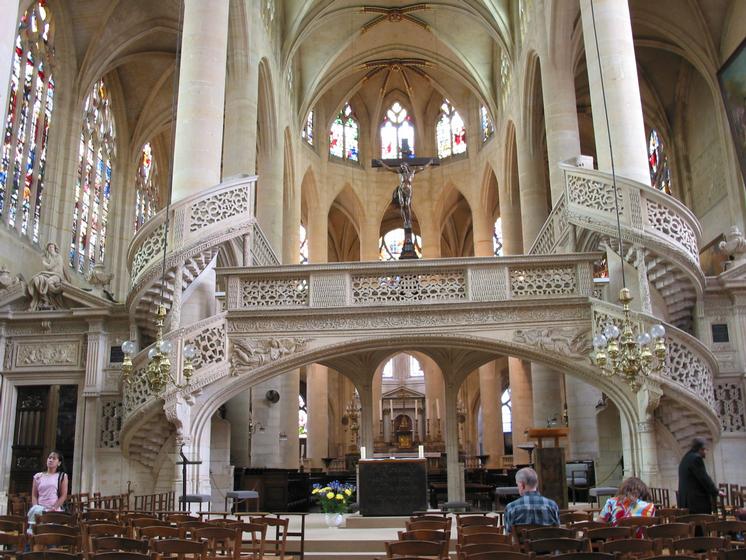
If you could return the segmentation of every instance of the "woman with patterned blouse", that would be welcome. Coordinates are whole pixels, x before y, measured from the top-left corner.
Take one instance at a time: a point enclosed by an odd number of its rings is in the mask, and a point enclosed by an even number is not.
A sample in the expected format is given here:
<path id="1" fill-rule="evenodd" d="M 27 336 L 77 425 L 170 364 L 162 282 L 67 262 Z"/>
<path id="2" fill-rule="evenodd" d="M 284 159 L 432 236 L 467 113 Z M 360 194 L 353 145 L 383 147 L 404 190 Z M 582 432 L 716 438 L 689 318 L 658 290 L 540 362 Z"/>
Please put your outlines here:
<path id="1" fill-rule="evenodd" d="M 651 495 L 647 486 L 638 477 L 630 477 L 624 481 L 619 489 L 618 495 L 608 499 L 599 515 L 598 520 L 609 523 L 613 526 L 617 525 L 619 519 L 630 517 L 651 517 L 655 515 L 655 506 L 651 501 Z"/>

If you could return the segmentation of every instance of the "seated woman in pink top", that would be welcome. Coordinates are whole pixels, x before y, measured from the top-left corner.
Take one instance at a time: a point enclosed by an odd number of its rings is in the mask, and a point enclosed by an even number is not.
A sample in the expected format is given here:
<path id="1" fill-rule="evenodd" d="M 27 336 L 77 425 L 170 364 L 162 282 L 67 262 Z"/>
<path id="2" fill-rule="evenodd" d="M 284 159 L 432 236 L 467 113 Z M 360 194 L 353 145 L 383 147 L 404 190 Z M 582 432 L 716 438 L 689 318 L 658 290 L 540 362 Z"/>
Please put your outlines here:
<path id="1" fill-rule="evenodd" d="M 64 471 L 64 463 L 62 454 L 55 450 L 51 452 L 47 458 L 47 470 L 34 474 L 32 489 L 32 506 L 29 511 L 28 518 L 30 524 L 36 523 L 36 516 L 48 511 L 62 511 L 62 506 L 67 498 L 68 490 L 68 476 Z"/>
<path id="2" fill-rule="evenodd" d="M 617 525 L 619 519 L 630 517 L 651 517 L 655 515 L 655 506 L 651 501 L 651 495 L 649 490 L 642 480 L 636 477 L 629 477 L 622 483 L 617 496 L 609 498 L 601 511 L 597 520 L 601 521 L 608 522 L 613 526 Z"/>

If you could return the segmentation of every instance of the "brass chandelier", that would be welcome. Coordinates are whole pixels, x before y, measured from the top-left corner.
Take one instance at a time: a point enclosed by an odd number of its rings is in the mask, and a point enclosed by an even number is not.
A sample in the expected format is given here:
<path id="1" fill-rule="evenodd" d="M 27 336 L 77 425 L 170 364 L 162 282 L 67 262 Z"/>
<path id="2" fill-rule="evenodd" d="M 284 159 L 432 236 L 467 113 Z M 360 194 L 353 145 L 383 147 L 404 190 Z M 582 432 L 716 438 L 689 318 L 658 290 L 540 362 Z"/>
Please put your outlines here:
<path id="1" fill-rule="evenodd" d="M 144 373 L 146 388 L 153 395 L 162 396 L 169 384 L 177 389 L 184 389 L 189 388 L 194 369 L 192 360 L 197 355 L 197 348 L 192 344 L 185 344 L 182 353 L 184 360 L 182 371 L 184 383 L 178 383 L 171 371 L 170 355 L 173 349 L 173 345 L 171 341 L 163 339 L 162 331 L 167 309 L 161 304 L 158 309 L 156 321 L 156 341 L 148 352 L 148 364 Z M 134 341 L 128 340 L 123 343 L 121 347 L 124 354 L 124 358 L 122 366 L 122 379 L 128 386 L 134 382 L 132 357 L 137 349 Z"/>
<path id="2" fill-rule="evenodd" d="M 623 238 L 621 228 L 618 189 L 617 185 L 603 72 L 597 34 L 593 0 L 590 0 L 590 4 L 596 50 L 599 63 L 599 72 L 609 149 L 611 173 L 617 226 L 618 247 L 621 264 L 622 287 L 619 293 L 619 300 L 623 307 L 623 316 L 620 326 L 611 321 L 605 325 L 602 332 L 593 337 L 593 351 L 591 357 L 592 362 L 599 367 L 603 376 L 610 377 L 617 376 L 625 380 L 635 393 L 641 388 L 643 380 L 653 373 L 660 373 L 665 368 L 667 353 L 665 339 L 666 331 L 662 324 L 654 324 L 649 332 L 636 332 L 630 317 L 630 304 L 633 299 L 630 291 L 626 286 Z"/>

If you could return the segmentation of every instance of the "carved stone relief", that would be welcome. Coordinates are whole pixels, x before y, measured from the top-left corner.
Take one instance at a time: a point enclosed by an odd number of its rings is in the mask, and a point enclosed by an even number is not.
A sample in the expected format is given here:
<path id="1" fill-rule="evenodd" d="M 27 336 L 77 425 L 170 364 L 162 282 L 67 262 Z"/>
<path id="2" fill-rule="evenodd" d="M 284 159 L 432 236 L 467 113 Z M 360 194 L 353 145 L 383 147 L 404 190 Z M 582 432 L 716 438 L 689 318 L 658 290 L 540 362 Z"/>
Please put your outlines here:
<path id="1" fill-rule="evenodd" d="M 237 368 L 254 368 L 279 360 L 288 355 L 305 350 L 309 339 L 303 338 L 270 338 L 272 339 L 253 340 L 249 339 L 237 340 L 231 339 L 231 365 L 235 373 Z"/>
<path id="2" fill-rule="evenodd" d="M 538 328 L 530 330 L 516 330 L 513 335 L 513 341 L 522 344 L 534 346 L 543 351 L 558 353 L 565 356 L 587 355 L 591 348 L 590 339 L 588 331 L 583 329 L 568 328 Z"/>
<path id="3" fill-rule="evenodd" d="M 43 342 L 18 344 L 16 350 L 14 363 L 16 368 L 28 368 L 38 366 L 75 366 L 79 365 L 80 346 L 78 342 L 72 341 L 55 343 Z"/>

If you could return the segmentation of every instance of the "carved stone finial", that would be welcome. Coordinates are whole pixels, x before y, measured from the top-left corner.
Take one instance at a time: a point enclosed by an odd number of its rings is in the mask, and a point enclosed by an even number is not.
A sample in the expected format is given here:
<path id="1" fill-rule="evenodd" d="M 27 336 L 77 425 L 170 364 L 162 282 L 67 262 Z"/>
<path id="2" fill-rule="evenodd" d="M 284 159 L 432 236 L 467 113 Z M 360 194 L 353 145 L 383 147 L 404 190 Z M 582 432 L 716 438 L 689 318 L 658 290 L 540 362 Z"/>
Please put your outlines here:
<path id="1" fill-rule="evenodd" d="M 743 262 L 746 258 L 746 240 L 743 233 L 739 230 L 738 226 L 733 225 L 725 235 L 725 240 L 719 243 L 718 248 L 734 258 L 735 262 Z"/>

